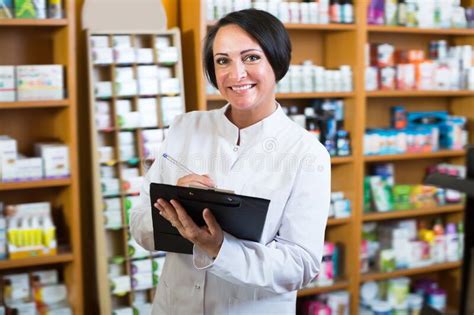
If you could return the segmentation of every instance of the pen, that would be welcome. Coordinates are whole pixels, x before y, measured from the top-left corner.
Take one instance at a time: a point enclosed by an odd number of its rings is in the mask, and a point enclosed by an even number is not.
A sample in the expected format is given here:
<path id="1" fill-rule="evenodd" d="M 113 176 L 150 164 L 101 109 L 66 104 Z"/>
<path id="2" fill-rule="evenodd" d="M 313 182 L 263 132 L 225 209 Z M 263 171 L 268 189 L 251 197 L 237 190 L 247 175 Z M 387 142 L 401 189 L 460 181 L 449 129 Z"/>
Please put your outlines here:
<path id="1" fill-rule="evenodd" d="M 164 158 L 172 163 L 181 169 L 189 174 L 195 174 L 195 173 L 179 162 L 170 156 L 166 153 L 163 153 L 163 158 Z"/>

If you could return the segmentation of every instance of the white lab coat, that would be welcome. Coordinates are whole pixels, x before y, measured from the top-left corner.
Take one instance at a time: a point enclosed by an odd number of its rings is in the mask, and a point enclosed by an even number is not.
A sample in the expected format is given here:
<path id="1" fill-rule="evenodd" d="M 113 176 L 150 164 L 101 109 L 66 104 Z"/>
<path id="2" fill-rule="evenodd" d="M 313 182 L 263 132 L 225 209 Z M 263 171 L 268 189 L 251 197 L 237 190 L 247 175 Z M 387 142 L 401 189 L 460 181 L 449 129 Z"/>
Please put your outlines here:
<path id="1" fill-rule="evenodd" d="M 289 119 L 280 107 L 268 117 L 257 123 L 240 131 L 240 146 L 236 145 L 240 130 L 226 118 L 225 113 L 228 105 L 221 109 L 205 112 L 191 112 L 178 117 L 171 128 L 161 150 L 182 163 L 197 174 L 209 174 L 218 188 L 234 190 L 237 194 L 266 198 L 271 200 L 261 241 L 255 242 L 240 240 L 226 233 L 218 256 L 213 260 L 195 245 L 192 255 L 168 253 L 153 305 L 153 314 L 174 314 L 179 315 L 220 314 L 295 314 L 296 291 L 310 282 L 319 272 L 330 199 L 330 158 L 328 152 L 312 135 Z M 155 182 L 175 185 L 178 179 L 186 174 L 181 169 L 159 156 L 146 175 L 141 192 L 141 203 L 131 211 L 131 233 L 138 243 L 148 250 L 154 250 L 149 193 L 149 182 Z"/>

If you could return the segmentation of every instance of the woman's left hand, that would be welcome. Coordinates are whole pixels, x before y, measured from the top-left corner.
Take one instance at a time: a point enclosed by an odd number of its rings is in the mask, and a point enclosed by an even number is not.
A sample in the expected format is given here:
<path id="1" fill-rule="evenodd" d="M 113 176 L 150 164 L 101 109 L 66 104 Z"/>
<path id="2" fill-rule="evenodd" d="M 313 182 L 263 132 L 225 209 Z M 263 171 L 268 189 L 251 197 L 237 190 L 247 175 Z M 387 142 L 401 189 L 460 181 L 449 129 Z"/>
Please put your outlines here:
<path id="1" fill-rule="evenodd" d="M 208 208 L 204 209 L 203 216 L 206 226 L 199 227 L 187 213 L 180 203 L 174 200 L 169 202 L 163 199 L 159 199 L 154 205 L 160 211 L 160 215 L 170 222 L 179 232 L 184 238 L 190 241 L 206 252 L 210 257 L 215 258 L 219 253 L 224 237 L 222 229 L 211 212 Z"/>

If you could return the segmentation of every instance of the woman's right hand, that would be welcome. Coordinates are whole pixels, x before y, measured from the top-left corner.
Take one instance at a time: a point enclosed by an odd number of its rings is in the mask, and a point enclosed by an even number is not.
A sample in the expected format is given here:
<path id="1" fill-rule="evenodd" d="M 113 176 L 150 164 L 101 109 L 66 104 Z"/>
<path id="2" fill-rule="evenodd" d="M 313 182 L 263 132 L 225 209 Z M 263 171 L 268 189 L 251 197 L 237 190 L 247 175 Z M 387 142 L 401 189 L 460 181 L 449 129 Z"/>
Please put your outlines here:
<path id="1" fill-rule="evenodd" d="M 185 176 L 178 179 L 177 186 L 182 186 L 187 187 L 191 185 L 192 186 L 206 187 L 213 188 L 215 187 L 215 184 L 213 180 L 207 175 L 190 174 Z"/>

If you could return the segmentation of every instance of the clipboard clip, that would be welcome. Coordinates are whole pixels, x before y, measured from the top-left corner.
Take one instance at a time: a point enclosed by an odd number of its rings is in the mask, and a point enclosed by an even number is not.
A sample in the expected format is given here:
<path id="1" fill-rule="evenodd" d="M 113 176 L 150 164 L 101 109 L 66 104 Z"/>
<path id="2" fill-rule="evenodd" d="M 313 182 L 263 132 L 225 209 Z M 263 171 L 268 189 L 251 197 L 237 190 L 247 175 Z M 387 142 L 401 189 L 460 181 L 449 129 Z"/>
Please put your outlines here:
<path id="1" fill-rule="evenodd" d="M 208 189 L 196 188 L 191 190 L 178 190 L 178 196 L 180 200 L 184 200 L 197 202 L 209 204 L 214 204 L 221 205 L 229 207 L 240 207 L 241 201 L 239 197 L 230 194 L 220 193 L 216 194 L 217 190 Z"/>

